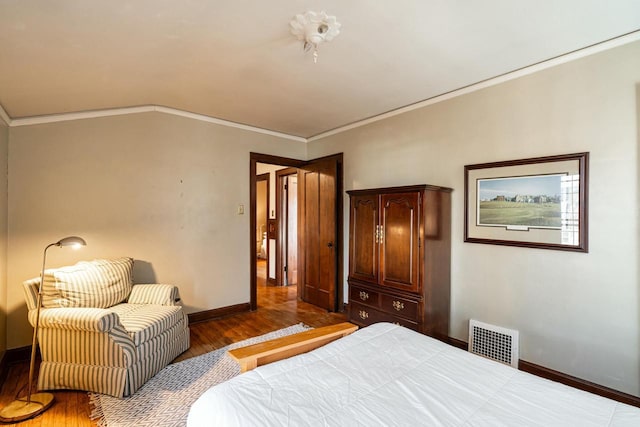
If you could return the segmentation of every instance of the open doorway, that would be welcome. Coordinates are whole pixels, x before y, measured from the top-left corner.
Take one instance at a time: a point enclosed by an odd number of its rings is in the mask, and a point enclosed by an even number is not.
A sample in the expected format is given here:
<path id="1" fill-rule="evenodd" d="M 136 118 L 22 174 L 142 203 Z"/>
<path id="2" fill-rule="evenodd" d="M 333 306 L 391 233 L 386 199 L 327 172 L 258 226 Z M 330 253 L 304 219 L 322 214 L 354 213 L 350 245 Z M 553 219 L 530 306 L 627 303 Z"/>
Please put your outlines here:
<path id="1" fill-rule="evenodd" d="M 278 237 L 276 241 L 276 284 L 282 286 L 297 286 L 298 262 L 298 194 L 297 179 L 298 169 L 294 168 L 284 168 L 276 171 L 276 216 L 278 224 Z"/>
<path id="2" fill-rule="evenodd" d="M 267 267 L 269 260 L 269 251 L 267 235 L 267 227 L 269 207 L 270 173 L 263 173 L 256 176 L 256 210 L 255 214 L 256 222 L 256 268 L 258 285 L 266 285 L 267 281 Z"/>
<path id="3" fill-rule="evenodd" d="M 281 170 L 293 170 L 295 174 L 297 169 L 286 166 L 259 162 L 256 165 L 256 180 L 255 184 L 256 190 L 256 242 L 257 276 L 259 281 L 264 280 L 266 286 L 281 286 L 285 285 L 283 280 L 281 254 L 280 246 L 282 242 L 282 233 L 287 231 L 281 224 L 281 219 L 285 217 L 287 213 L 282 211 L 283 206 L 282 199 L 283 195 L 279 187 L 281 183 L 278 177 Z"/>
<path id="4" fill-rule="evenodd" d="M 299 299 L 330 311 L 343 311 L 342 206 L 342 153 L 308 161 L 304 161 L 250 152 L 250 213 L 251 265 L 250 304 L 251 310 L 257 310 L 259 293 L 264 299 L 264 289 L 275 289 L 286 290 L 285 300 Z M 276 285 L 258 288 L 258 241 L 260 237 L 259 220 L 256 215 L 258 189 L 256 176 L 269 173 L 270 190 L 267 226 L 266 250 L 269 256 L 266 265 L 266 283 Z M 276 297 L 279 301 L 283 300 L 281 295 Z"/>
<path id="5" fill-rule="evenodd" d="M 298 191 L 297 186 L 297 179 L 298 169 L 282 165 L 270 164 L 259 162 L 256 165 L 256 208 L 255 213 L 256 231 L 256 278 L 258 307 L 268 306 L 297 300 L 298 296 L 297 283 L 297 253 L 298 249 L 297 228 L 298 217 L 297 204 Z"/>
<path id="6" fill-rule="evenodd" d="M 278 190 L 278 184 L 282 185 L 282 180 L 278 181 L 277 177 L 283 175 L 277 171 L 288 170 L 293 173 L 297 174 L 297 167 L 303 165 L 303 161 L 253 153 L 251 153 L 250 169 L 251 177 L 250 187 L 251 237 L 252 242 L 250 304 L 252 310 L 257 310 L 259 299 L 261 304 L 269 305 L 297 299 L 297 286 L 284 286 L 284 269 L 287 263 L 282 261 L 281 234 L 284 230 L 285 235 L 296 236 L 297 230 L 287 233 L 286 227 L 281 226 L 280 223 L 285 216 L 282 212 L 282 207 L 287 205 L 283 202 L 284 193 Z M 258 211 L 259 185 L 258 176 L 269 176 L 269 198 L 266 219 L 266 235 L 264 239 L 260 236 Z M 263 261 L 259 259 L 257 248 L 259 237 L 261 240 L 260 244 L 266 248 L 267 260 Z M 298 216 L 290 211 L 289 216 Z"/>

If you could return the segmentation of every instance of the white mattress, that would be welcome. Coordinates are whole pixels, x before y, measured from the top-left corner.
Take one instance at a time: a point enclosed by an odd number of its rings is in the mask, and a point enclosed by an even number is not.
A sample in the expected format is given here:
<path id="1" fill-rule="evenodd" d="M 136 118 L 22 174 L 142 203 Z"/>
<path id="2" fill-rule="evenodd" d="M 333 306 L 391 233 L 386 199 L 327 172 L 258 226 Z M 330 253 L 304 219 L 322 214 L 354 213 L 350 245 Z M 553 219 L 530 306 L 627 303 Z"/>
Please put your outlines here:
<path id="1" fill-rule="evenodd" d="M 307 354 L 260 367 L 209 389 L 192 405 L 187 426 L 413 426 L 417 425 L 448 426 L 640 426 L 640 409 L 543 379 L 477 356 L 404 328 L 386 323 L 373 325 Z"/>

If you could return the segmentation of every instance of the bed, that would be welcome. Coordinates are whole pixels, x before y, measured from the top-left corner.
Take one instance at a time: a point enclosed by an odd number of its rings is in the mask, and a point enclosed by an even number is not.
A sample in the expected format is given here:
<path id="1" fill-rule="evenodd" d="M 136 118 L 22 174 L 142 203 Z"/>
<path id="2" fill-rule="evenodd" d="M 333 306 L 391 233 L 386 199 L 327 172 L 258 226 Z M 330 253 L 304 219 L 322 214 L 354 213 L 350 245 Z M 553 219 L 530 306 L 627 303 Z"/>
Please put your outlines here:
<path id="1" fill-rule="evenodd" d="M 305 354 L 259 367 L 209 389 L 192 405 L 187 422 L 188 427 L 207 426 L 409 426 L 415 425 L 450 426 L 640 426 L 640 409 L 525 373 L 499 363 L 474 355 L 403 327 L 387 323 L 377 323 Z"/>

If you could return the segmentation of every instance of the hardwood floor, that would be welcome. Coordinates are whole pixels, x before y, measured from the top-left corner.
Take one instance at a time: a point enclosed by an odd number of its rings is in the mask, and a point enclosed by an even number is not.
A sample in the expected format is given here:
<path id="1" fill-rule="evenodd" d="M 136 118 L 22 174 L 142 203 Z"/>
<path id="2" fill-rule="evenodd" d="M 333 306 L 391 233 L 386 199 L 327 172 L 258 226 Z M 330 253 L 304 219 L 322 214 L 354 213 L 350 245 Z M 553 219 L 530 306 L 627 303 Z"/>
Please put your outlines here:
<path id="1" fill-rule="evenodd" d="M 346 316 L 342 313 L 331 313 L 309 304 L 297 300 L 295 287 L 274 287 L 265 285 L 264 274 L 258 276 L 258 310 L 214 320 L 197 323 L 190 325 L 191 348 L 178 357 L 175 362 L 206 353 L 241 340 L 266 333 L 301 322 L 313 327 L 325 326 L 346 321 Z M 16 424 L 22 426 L 37 426 L 46 427 L 69 426 L 73 427 L 96 426 L 89 418 L 91 410 L 87 393 L 79 391 L 54 391 L 55 402 L 52 408 L 35 418 Z M 19 395 L 23 395 L 26 389 L 25 385 L 28 379 L 28 362 L 11 365 L 7 379 L 0 389 L 0 407 L 3 407 Z"/>

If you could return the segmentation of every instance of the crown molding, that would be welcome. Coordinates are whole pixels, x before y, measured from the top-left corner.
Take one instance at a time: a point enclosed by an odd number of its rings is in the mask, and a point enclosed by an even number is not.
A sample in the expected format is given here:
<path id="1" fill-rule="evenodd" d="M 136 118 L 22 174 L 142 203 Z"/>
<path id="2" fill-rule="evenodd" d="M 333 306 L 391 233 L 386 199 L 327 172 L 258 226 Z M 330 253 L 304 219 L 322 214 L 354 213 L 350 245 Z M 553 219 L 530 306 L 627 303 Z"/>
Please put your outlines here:
<path id="1" fill-rule="evenodd" d="M 151 112 L 158 112 L 192 119 L 253 132 L 259 133 L 300 142 L 307 142 L 306 138 L 301 137 L 243 124 L 224 120 L 204 115 L 167 107 L 154 105 L 107 109 L 48 115 L 36 116 L 12 119 L 8 124 L 12 127 L 26 126 L 86 119 Z"/>
<path id="2" fill-rule="evenodd" d="M 494 77 L 476 83 L 400 108 L 324 132 L 307 138 L 307 142 L 311 142 L 392 117 L 463 95 L 528 75 L 565 63 L 569 62 L 607 50 L 640 40 L 640 29 L 624 35 L 546 60 Z"/>
<path id="3" fill-rule="evenodd" d="M 318 140 L 379 121 L 470 93 L 531 74 L 565 63 L 640 40 L 640 29 L 627 34 L 571 52 L 494 77 L 406 106 L 378 115 L 351 123 L 307 138 L 288 134 L 199 114 L 164 106 L 152 105 L 87 111 L 28 117 L 12 119 L 0 105 L 0 118 L 11 127 L 78 120 L 103 117 L 151 112 L 158 112 L 192 119 L 281 138 L 304 143 Z"/>
<path id="4" fill-rule="evenodd" d="M 7 126 L 11 126 L 12 121 L 4 109 L 2 105 L 0 105 L 0 120 L 4 121 Z"/>
<path id="5" fill-rule="evenodd" d="M 11 124 L 12 127 L 28 126 L 42 124 L 71 121 L 94 118 L 133 114 L 155 111 L 154 106 L 148 105 L 150 106 L 143 106 L 119 108 L 99 110 L 92 110 L 77 112 L 65 113 L 46 115 L 25 117 L 12 119 Z"/>
<path id="6" fill-rule="evenodd" d="M 228 121 L 209 116 L 204 115 L 162 106 L 156 106 L 155 111 L 188 118 L 235 128 L 268 135 L 274 136 L 299 142 L 307 143 L 307 138 L 261 128 L 235 122 Z"/>

